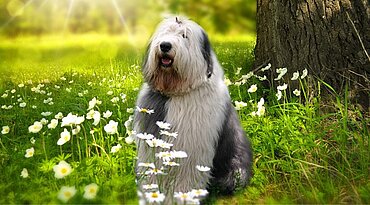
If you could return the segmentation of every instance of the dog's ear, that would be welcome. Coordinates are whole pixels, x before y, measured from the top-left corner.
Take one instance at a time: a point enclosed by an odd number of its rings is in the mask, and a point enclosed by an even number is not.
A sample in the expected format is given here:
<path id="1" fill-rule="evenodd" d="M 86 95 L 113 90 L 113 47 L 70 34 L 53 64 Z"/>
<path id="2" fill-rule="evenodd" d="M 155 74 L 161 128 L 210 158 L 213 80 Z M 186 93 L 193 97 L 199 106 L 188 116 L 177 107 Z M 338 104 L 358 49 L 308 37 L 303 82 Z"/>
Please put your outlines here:
<path id="1" fill-rule="evenodd" d="M 204 58 L 207 64 L 207 67 L 206 74 L 209 79 L 212 76 L 213 72 L 213 68 L 211 56 L 211 47 L 210 42 L 207 35 L 204 31 L 202 31 L 202 35 L 201 42 L 202 47 L 201 51 Z"/>

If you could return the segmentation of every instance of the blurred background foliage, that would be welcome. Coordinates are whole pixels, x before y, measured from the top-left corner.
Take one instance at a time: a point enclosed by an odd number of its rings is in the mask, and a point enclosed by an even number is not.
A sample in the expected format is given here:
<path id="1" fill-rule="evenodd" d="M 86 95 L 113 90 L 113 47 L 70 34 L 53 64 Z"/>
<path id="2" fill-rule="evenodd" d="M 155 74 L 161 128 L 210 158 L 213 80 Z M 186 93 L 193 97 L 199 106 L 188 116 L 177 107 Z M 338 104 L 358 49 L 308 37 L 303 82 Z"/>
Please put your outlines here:
<path id="1" fill-rule="evenodd" d="M 184 15 L 199 23 L 210 33 L 231 34 L 250 34 L 255 32 L 255 24 L 256 0 L 230 0 L 226 1 L 220 0 L 134 0 L 0 0 L 0 35 L 12 37 L 24 35 L 67 34 L 96 33 L 119 34 L 125 33 L 131 35 L 150 35 L 159 21 L 168 14 Z"/>

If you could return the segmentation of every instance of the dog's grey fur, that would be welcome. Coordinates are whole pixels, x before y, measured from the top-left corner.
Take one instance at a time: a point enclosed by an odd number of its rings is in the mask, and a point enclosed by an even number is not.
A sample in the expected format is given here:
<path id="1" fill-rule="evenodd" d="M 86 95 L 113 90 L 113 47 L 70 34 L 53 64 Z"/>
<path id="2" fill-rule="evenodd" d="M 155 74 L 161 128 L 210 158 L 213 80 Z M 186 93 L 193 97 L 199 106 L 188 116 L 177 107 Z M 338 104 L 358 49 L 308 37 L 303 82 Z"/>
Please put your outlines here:
<path id="1" fill-rule="evenodd" d="M 165 140 L 173 144 L 172 150 L 179 150 L 184 151 L 188 154 L 188 158 L 182 161 L 181 166 L 172 170 L 168 173 L 170 179 L 177 178 L 174 182 L 169 182 L 176 192 L 187 192 L 193 189 L 206 189 L 213 185 L 218 187 L 226 193 L 231 193 L 238 187 L 246 186 L 251 175 L 252 157 L 251 146 L 242 129 L 239 120 L 232 104 L 227 87 L 224 83 L 223 76 L 223 70 L 211 48 L 208 38 L 204 30 L 197 24 L 192 21 L 184 19 L 179 20 L 177 17 L 164 20 L 158 27 L 149 44 L 143 67 L 143 73 L 145 82 L 138 97 L 137 106 L 155 110 L 153 114 L 136 113 L 134 120 L 134 130 L 138 133 L 149 133 L 158 136 L 159 129 L 155 123 L 160 120 L 171 124 L 171 131 L 179 133 L 177 139 L 161 136 Z M 138 162 L 148 162 L 152 160 L 153 153 L 149 150 L 145 142 L 137 140 Z M 212 172 L 201 172 L 196 169 L 196 165 L 209 166 Z M 171 44 L 171 49 L 165 53 L 161 47 L 162 42 L 167 42 Z M 163 56 L 170 56 L 172 64 L 165 65 L 161 64 Z M 140 183 L 150 183 L 149 179 Z"/>

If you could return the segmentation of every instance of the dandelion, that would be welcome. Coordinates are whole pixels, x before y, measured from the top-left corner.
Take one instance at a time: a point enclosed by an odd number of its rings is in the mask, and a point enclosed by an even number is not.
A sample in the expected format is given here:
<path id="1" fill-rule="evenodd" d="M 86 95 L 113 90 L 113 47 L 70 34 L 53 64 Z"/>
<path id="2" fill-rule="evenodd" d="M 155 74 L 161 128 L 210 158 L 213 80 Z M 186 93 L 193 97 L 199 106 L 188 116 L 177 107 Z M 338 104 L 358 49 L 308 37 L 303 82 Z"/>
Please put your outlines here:
<path id="1" fill-rule="evenodd" d="M 37 133 L 42 129 L 43 125 L 41 122 L 35 121 L 33 125 L 29 126 L 29 129 L 28 127 L 29 132 L 33 133 Z"/>
<path id="2" fill-rule="evenodd" d="M 145 133 L 139 133 L 135 135 L 137 136 L 136 137 L 140 139 L 146 140 L 150 140 L 154 138 L 154 135 Z"/>
<path id="3" fill-rule="evenodd" d="M 58 124 L 58 120 L 56 119 L 52 119 L 51 122 L 46 126 L 50 129 L 55 129 L 56 128 Z"/>
<path id="4" fill-rule="evenodd" d="M 26 107 L 27 104 L 24 102 L 23 102 L 19 104 L 19 107 L 23 108 Z"/>
<path id="5" fill-rule="evenodd" d="M 69 131 L 67 129 L 63 129 L 65 130 L 60 134 L 60 138 L 57 142 L 57 145 L 62 145 L 69 141 L 71 136 Z"/>
<path id="6" fill-rule="evenodd" d="M 155 167 L 154 163 L 144 163 L 140 162 L 142 163 L 138 163 L 138 167 L 145 167 L 154 169 Z"/>
<path id="7" fill-rule="evenodd" d="M 149 114 L 153 114 L 154 112 L 154 110 L 147 109 L 145 108 L 141 108 L 137 106 L 137 111 L 143 113 Z"/>
<path id="8" fill-rule="evenodd" d="M 34 154 L 34 148 L 32 147 L 26 150 L 26 152 L 25 157 L 28 158 L 32 157 Z"/>
<path id="9" fill-rule="evenodd" d="M 302 72 L 301 79 L 303 79 L 307 76 L 308 72 L 307 69 L 304 69 Z"/>
<path id="10" fill-rule="evenodd" d="M 257 91 L 257 86 L 258 85 L 255 84 L 251 85 L 251 86 L 248 90 L 249 93 L 253 93 Z"/>
<path id="11" fill-rule="evenodd" d="M 159 188 L 158 184 L 149 184 L 147 185 L 143 185 L 143 189 L 146 190 L 158 189 Z"/>
<path id="12" fill-rule="evenodd" d="M 287 89 L 287 85 L 285 82 L 283 85 L 279 86 L 277 86 L 277 90 L 278 90 L 282 91 Z"/>
<path id="13" fill-rule="evenodd" d="M 240 101 L 235 101 L 235 109 L 238 110 L 242 110 L 240 109 L 247 106 L 247 103 L 241 101 L 239 102 Z"/>
<path id="14" fill-rule="evenodd" d="M 64 177 L 69 175 L 73 170 L 70 165 L 71 164 L 69 164 L 63 160 L 58 163 L 58 164 L 53 166 L 53 170 L 55 173 L 55 178 L 59 179 L 64 178 Z"/>
<path id="15" fill-rule="evenodd" d="M 112 116 L 113 113 L 111 111 L 107 110 L 106 112 L 103 112 L 103 117 L 107 119 Z"/>
<path id="16" fill-rule="evenodd" d="M 300 96 L 301 93 L 302 92 L 297 89 L 296 88 L 293 92 L 294 95 L 296 96 Z"/>
<path id="17" fill-rule="evenodd" d="M 198 165 L 196 165 L 196 169 L 202 172 L 206 172 L 210 171 L 210 167 Z"/>
<path id="18" fill-rule="evenodd" d="M 85 185 L 84 192 L 85 190 L 83 197 L 86 199 L 94 199 L 96 196 L 99 188 L 97 184 L 93 183 L 90 184 L 86 186 Z"/>
<path id="19" fill-rule="evenodd" d="M 116 145 L 111 148 L 110 154 L 111 153 L 115 153 L 119 151 L 119 150 L 123 147 L 119 144 Z"/>
<path id="20" fill-rule="evenodd" d="M 104 130 L 108 133 L 106 134 L 116 134 L 118 131 L 118 127 L 117 129 L 118 124 L 119 123 L 112 120 L 110 120 L 108 124 L 104 126 Z"/>
<path id="21" fill-rule="evenodd" d="M 276 73 L 278 73 L 279 74 L 277 78 L 273 79 L 276 80 L 280 80 L 287 72 L 287 68 L 278 68 L 280 69 L 276 69 Z"/>
<path id="22" fill-rule="evenodd" d="M 299 77 L 299 71 L 295 71 L 297 72 L 294 72 L 292 77 L 291 80 L 297 80 Z"/>
<path id="23" fill-rule="evenodd" d="M 1 134 L 3 134 L 4 135 L 9 133 L 10 131 L 10 130 L 9 126 L 3 126 L 2 129 Z"/>
<path id="24" fill-rule="evenodd" d="M 160 130 L 160 133 L 158 134 L 162 135 L 171 136 L 169 137 L 177 138 L 178 134 L 178 132 L 169 132 L 165 130 Z"/>
<path id="25" fill-rule="evenodd" d="M 157 121 L 156 124 L 159 128 L 167 130 L 170 129 L 170 125 L 171 124 L 167 123 L 161 121 Z"/>
<path id="26" fill-rule="evenodd" d="M 203 189 L 194 189 L 190 192 L 192 193 L 194 197 L 204 197 L 208 195 L 209 193 L 207 190 Z"/>
<path id="27" fill-rule="evenodd" d="M 76 193 L 77 191 L 75 187 L 75 186 L 70 187 L 64 186 L 62 186 L 62 187 L 58 194 L 58 199 L 65 203 L 69 201 Z"/>
<path id="28" fill-rule="evenodd" d="M 28 178 L 29 174 L 28 175 L 28 170 L 25 168 L 23 168 L 22 172 L 21 170 L 21 175 L 20 176 L 24 178 Z"/>
<path id="29" fill-rule="evenodd" d="M 157 191 L 158 192 L 151 192 L 145 193 L 145 197 L 149 203 L 159 203 L 164 201 L 165 197 L 165 195 Z"/>

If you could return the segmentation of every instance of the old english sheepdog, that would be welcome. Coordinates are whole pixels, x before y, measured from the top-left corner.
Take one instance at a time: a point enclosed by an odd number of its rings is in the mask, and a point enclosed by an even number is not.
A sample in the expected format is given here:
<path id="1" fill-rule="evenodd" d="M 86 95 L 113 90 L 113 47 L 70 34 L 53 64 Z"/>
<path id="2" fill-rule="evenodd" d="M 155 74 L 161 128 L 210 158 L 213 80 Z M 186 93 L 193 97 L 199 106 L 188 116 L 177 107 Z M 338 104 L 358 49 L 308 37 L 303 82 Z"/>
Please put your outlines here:
<path id="1" fill-rule="evenodd" d="M 137 139 L 138 164 L 137 171 L 142 174 L 152 168 L 152 176 L 138 177 L 139 188 L 146 184 L 157 183 L 165 186 L 168 192 L 187 192 L 193 189 L 210 189 L 210 187 L 216 187 L 224 193 L 231 194 L 238 187 L 244 187 L 248 182 L 251 175 L 252 157 L 251 145 L 245 134 L 232 104 L 227 87 L 224 83 L 224 73 L 212 49 L 206 33 L 198 24 L 185 18 L 171 17 L 161 23 L 152 37 L 148 47 L 142 70 L 145 82 L 139 94 L 136 107 L 154 111 L 150 114 L 136 111 L 134 119 L 134 130 L 138 133 L 145 133 L 153 135 L 167 143 L 168 147 L 154 149 L 147 145 L 149 140 Z M 174 150 L 186 152 L 188 158 L 179 160 L 180 166 L 167 168 L 163 161 L 156 159 L 153 149 L 157 152 Z M 160 134 L 161 129 L 156 122 L 165 122 L 171 125 L 168 133 L 177 133 L 177 137 Z M 197 165 L 211 168 L 210 172 L 202 172 L 197 169 Z M 168 172 L 159 180 L 155 171 Z M 155 169 L 153 164 L 148 163 L 155 161 Z M 147 162 L 147 168 L 142 164 Z M 172 159 L 169 154 L 167 160 Z"/>

